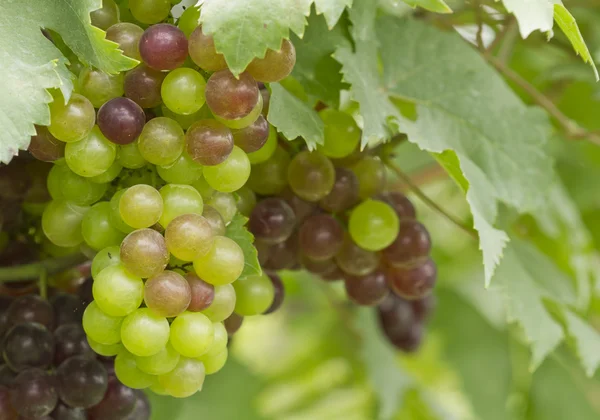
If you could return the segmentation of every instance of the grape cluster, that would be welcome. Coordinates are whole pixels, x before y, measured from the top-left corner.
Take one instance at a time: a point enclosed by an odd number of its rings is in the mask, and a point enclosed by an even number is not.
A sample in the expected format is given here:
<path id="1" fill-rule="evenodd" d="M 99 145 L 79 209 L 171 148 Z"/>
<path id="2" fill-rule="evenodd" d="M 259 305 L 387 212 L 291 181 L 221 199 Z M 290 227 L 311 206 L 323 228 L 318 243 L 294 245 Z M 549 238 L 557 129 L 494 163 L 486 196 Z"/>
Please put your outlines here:
<path id="1" fill-rule="evenodd" d="M 53 295 L 49 301 L 32 294 L 14 298 L 5 294 L 0 298 L 0 330 L 2 357 L 0 368 L 0 416 L 3 420 L 34 419 L 76 420 L 80 419 L 99 420 L 111 419 L 132 420 L 148 420 L 150 416 L 149 402 L 143 393 L 125 386 L 114 377 L 113 358 L 97 357 L 89 344 L 81 324 L 85 302 L 81 296 L 53 290 Z"/>

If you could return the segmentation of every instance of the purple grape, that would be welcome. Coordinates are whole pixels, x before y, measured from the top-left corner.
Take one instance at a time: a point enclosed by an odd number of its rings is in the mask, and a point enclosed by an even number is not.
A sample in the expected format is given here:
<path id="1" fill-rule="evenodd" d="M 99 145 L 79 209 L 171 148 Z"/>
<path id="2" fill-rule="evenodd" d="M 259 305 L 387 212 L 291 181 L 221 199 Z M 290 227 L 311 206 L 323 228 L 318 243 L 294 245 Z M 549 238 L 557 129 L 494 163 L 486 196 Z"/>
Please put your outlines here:
<path id="1" fill-rule="evenodd" d="M 435 263 L 430 258 L 420 265 L 411 267 L 390 267 L 387 271 L 388 282 L 393 291 L 399 296 L 411 300 L 423 298 L 431 293 L 435 284 L 437 275 L 437 271 Z"/>
<path id="2" fill-rule="evenodd" d="M 58 397 L 55 378 L 41 369 L 32 368 L 22 371 L 15 379 L 10 390 L 10 400 L 12 405 L 20 416 L 27 418 L 37 418 L 45 416 L 51 413 L 54 409 L 58 401 Z"/>
<path id="3" fill-rule="evenodd" d="M 256 238 L 264 242 L 272 244 L 280 243 L 289 238 L 294 230 L 296 219 L 293 210 L 284 200 L 277 198 L 268 198 L 259 202 L 251 213 L 248 226 L 250 231 L 254 234 Z"/>
<path id="4" fill-rule="evenodd" d="M 130 99 L 122 97 L 118 97 L 110 100 L 102 105 L 98 112 L 97 119 L 97 123 L 101 131 L 107 139 L 116 144 L 123 145 L 131 143 L 140 135 L 144 126 L 146 119 L 143 109 L 137 103 Z"/>
<path id="5" fill-rule="evenodd" d="M 184 33 L 180 29 L 173 25 L 164 23 L 149 26 L 141 37 L 139 45 L 140 54 L 144 62 L 153 69 L 160 70 L 172 70 L 181 66 L 186 60 L 188 53 L 188 42 Z"/>
<path id="6" fill-rule="evenodd" d="M 306 219 L 299 230 L 300 248 L 305 255 L 314 260 L 326 260 L 330 259 L 336 255 L 342 246 L 344 239 L 344 230 L 341 224 L 329 214 L 317 214 Z"/>
<path id="7" fill-rule="evenodd" d="M 93 358 L 95 354 L 89 345 L 81 323 L 62 324 L 55 330 L 54 334 L 56 345 L 54 360 L 55 365 L 59 365 L 64 361 L 69 358 L 76 355 L 85 355 Z"/>
<path id="8" fill-rule="evenodd" d="M 137 401 L 137 396 L 134 390 L 120 383 L 115 377 L 111 377 L 108 381 L 108 387 L 103 399 L 96 405 L 88 409 L 88 416 L 89 420 L 122 420 L 126 419 L 128 415 L 132 413 Z"/>
<path id="9" fill-rule="evenodd" d="M 389 290 L 386 277 L 384 272 L 380 270 L 376 271 L 364 276 L 345 276 L 345 287 L 349 299 L 359 305 L 371 306 L 380 303 L 389 294 Z"/>
<path id="10" fill-rule="evenodd" d="M 55 322 L 54 310 L 49 302 L 36 295 L 31 295 L 18 298 L 9 306 L 6 313 L 7 317 L 8 326 L 12 326 L 24 322 L 35 322 L 43 325 L 47 328 L 51 330 L 54 328 Z"/>
<path id="11" fill-rule="evenodd" d="M 6 335 L 4 339 L 4 359 L 11 369 L 17 372 L 30 368 L 46 368 L 50 366 L 54 357 L 55 347 L 55 341 L 51 332 L 44 326 L 37 323 L 28 322 L 18 324 L 11 328 Z"/>
<path id="12" fill-rule="evenodd" d="M 101 402 L 108 388 L 108 375 L 102 363 L 94 359 L 79 355 L 70 358 L 63 362 L 57 369 L 56 373 L 58 384 L 58 390 L 61 400 L 71 407 L 84 408 L 89 408 Z"/>

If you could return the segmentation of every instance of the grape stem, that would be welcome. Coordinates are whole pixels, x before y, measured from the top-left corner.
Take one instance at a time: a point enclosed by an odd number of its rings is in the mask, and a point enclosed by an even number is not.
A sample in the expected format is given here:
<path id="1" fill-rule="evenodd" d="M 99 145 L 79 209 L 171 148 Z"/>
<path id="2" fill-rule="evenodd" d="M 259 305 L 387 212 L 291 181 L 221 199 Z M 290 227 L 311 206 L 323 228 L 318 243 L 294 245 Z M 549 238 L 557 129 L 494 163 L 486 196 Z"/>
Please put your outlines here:
<path id="1" fill-rule="evenodd" d="M 69 256 L 49 259 L 44 260 L 33 263 L 14 266 L 4 267 L 0 268 L 0 283 L 16 282 L 38 278 L 40 282 L 49 275 L 55 274 L 75 266 L 87 260 L 84 255 L 78 253 Z"/>
<path id="2" fill-rule="evenodd" d="M 465 224 L 456 217 L 448 212 L 436 203 L 423 192 L 413 181 L 410 176 L 405 173 L 394 163 L 388 159 L 384 159 L 384 162 L 388 168 L 394 172 L 423 202 L 442 215 L 451 222 L 477 240 L 478 236 L 477 232 L 471 227 Z"/>

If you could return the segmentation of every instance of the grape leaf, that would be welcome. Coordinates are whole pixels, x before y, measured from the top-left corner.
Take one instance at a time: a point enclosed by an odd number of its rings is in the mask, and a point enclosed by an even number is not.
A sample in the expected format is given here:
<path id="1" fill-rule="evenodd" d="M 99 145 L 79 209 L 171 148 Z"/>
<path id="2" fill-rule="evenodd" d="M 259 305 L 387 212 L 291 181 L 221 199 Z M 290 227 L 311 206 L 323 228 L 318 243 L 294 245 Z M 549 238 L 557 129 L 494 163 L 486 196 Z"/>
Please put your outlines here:
<path id="1" fill-rule="evenodd" d="M 134 66 L 137 62 L 122 55 L 115 44 L 104 39 L 105 33 L 99 29 L 91 26 L 89 13 L 101 7 L 101 0 L 48 0 L 41 3 L 29 0 L 3 2 L 0 17 L 0 61 L 2 65 L 0 69 L 0 124 L 2 128 L 0 135 L 0 162 L 8 163 L 19 149 L 27 149 L 31 135 L 35 134 L 34 124 L 47 125 L 51 122 L 47 104 L 53 99 L 46 89 L 60 87 L 65 97 L 69 97 L 73 87 L 70 73 L 66 67 L 67 60 L 62 54 L 41 32 L 41 28 L 51 29 L 61 34 L 65 42 L 79 56 L 82 61 L 110 73 L 126 70 Z"/>
<path id="2" fill-rule="evenodd" d="M 452 13 L 452 9 L 446 4 L 444 0 L 404 0 L 404 2 L 414 8 L 418 6 L 431 11 L 439 13 Z"/>
<path id="3" fill-rule="evenodd" d="M 600 352 L 597 350 L 600 349 L 600 334 L 593 328 L 589 324 L 585 322 L 571 311 L 567 309 L 564 312 L 565 322 L 577 354 L 588 376 L 592 376 L 600 365 Z"/>
<path id="4" fill-rule="evenodd" d="M 232 221 L 227 226 L 225 236 L 235 241 L 241 248 L 244 254 L 245 266 L 240 278 L 252 275 L 260 275 L 262 270 L 258 260 L 258 254 L 256 249 L 253 245 L 254 237 L 247 229 L 246 224 L 249 219 L 237 212 Z"/>
<path id="5" fill-rule="evenodd" d="M 327 24 L 330 29 L 334 27 L 338 21 L 341 15 L 346 7 L 350 8 L 352 6 L 353 0 L 315 0 L 316 8 L 318 14 L 323 14 L 327 22 Z"/>
<path id="6" fill-rule="evenodd" d="M 267 119 L 280 132 L 287 138 L 291 140 L 300 137 L 304 138 L 309 149 L 314 150 L 316 146 L 324 143 L 324 125 L 321 119 L 314 109 L 304 102 L 293 95 L 278 83 L 271 83 L 271 95 L 268 115 Z"/>

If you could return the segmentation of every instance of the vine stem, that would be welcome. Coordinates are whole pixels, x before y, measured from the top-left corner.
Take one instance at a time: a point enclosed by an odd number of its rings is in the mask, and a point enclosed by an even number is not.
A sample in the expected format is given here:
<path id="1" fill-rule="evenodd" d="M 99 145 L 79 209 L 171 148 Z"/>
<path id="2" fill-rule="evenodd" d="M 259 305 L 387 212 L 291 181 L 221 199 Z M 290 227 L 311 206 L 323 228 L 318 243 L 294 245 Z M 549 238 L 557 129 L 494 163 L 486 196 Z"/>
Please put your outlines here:
<path id="1" fill-rule="evenodd" d="M 81 254 L 75 254 L 64 257 L 49 259 L 33 263 L 15 266 L 3 267 L 0 268 L 0 283 L 16 282 L 38 278 L 41 283 L 45 283 L 44 279 L 48 276 L 60 272 L 77 265 L 87 260 L 85 256 Z"/>
<path id="2" fill-rule="evenodd" d="M 386 166 L 396 174 L 422 201 L 472 237 L 477 240 L 478 236 L 477 232 L 472 227 L 468 226 L 456 217 L 445 210 L 423 192 L 418 185 L 414 183 L 410 176 L 405 173 L 396 165 L 388 159 L 384 159 Z"/>

